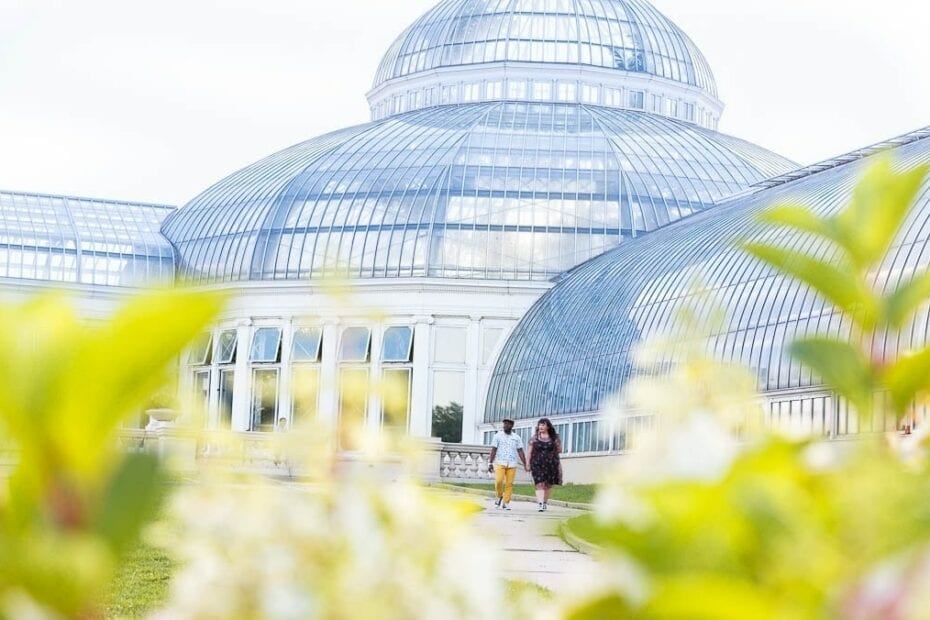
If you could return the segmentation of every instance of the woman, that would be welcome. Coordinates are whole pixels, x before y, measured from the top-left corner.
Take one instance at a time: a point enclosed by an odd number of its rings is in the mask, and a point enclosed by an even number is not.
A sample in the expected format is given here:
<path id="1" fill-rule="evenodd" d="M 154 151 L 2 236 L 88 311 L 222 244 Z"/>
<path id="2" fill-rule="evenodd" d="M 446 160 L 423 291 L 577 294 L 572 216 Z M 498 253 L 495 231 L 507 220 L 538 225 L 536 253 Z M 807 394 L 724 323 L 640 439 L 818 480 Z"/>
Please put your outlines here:
<path id="1" fill-rule="evenodd" d="M 535 486 L 539 513 L 547 510 L 552 485 L 562 485 L 562 473 L 560 459 L 562 444 L 554 427 L 548 418 L 542 418 L 537 425 L 537 431 L 529 443 L 527 458 L 528 465 L 526 469 L 532 474 Z"/>

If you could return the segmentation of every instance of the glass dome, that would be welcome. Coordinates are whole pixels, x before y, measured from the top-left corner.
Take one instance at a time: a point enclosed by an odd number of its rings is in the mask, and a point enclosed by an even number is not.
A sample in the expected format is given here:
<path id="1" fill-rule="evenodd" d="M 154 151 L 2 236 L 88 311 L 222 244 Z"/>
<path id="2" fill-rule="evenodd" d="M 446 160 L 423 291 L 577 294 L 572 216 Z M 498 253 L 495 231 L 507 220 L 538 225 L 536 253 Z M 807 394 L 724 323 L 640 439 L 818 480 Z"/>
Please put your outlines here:
<path id="1" fill-rule="evenodd" d="M 189 282 L 302 279 L 337 272 L 365 278 L 427 277 L 546 280 L 632 237 L 712 206 L 717 201 L 764 179 L 794 168 L 792 163 L 752 144 L 686 123 L 641 112 L 579 105 L 497 102 L 431 108 L 332 133 L 286 149 L 244 169 L 219 182 L 168 218 L 162 230 L 179 252 L 179 279 Z"/>
<path id="2" fill-rule="evenodd" d="M 174 274 L 174 254 L 172 246 L 159 232 L 160 226 L 173 207 L 82 198 L 0 191 L 0 278 L 27 279 L 71 283 L 117 286 L 137 286 L 172 281 Z"/>
<path id="3" fill-rule="evenodd" d="M 809 289 L 789 280 L 735 247 L 737 240 L 778 240 L 795 249 L 804 244 L 828 260 L 830 249 L 816 240 L 784 230 L 761 229 L 756 215 L 776 202 L 805 205 L 821 215 L 833 213 L 847 205 L 864 164 L 861 152 L 766 183 L 767 189 L 723 203 L 713 210 L 619 247 L 573 270 L 529 311 L 503 349 L 490 383 L 485 422 L 598 413 L 604 400 L 620 391 L 633 372 L 632 352 L 637 344 L 653 336 L 670 334 L 681 308 L 707 313 L 722 304 L 728 315 L 727 323 L 708 339 L 708 347 L 719 360 L 745 365 L 758 373 L 760 390 L 797 395 L 821 381 L 786 355 L 787 345 L 801 335 L 849 333 L 843 318 Z M 923 188 L 918 204 L 879 273 L 882 280 L 892 286 L 908 274 L 930 269 L 930 182 Z M 926 306 L 913 323 L 896 334 L 878 338 L 873 346 L 886 354 L 927 344 L 930 319 Z M 902 169 L 930 162 L 930 129 L 896 140 L 895 160 Z M 801 411 L 824 406 L 821 391 L 820 402 L 797 403 Z"/>
<path id="4" fill-rule="evenodd" d="M 713 127 L 722 111 L 713 74 L 704 56 L 684 32 L 644 0 L 445 0 L 421 17 L 396 40 L 380 63 L 369 98 L 375 118 L 434 105 L 489 100 L 571 101 L 646 110 Z"/>

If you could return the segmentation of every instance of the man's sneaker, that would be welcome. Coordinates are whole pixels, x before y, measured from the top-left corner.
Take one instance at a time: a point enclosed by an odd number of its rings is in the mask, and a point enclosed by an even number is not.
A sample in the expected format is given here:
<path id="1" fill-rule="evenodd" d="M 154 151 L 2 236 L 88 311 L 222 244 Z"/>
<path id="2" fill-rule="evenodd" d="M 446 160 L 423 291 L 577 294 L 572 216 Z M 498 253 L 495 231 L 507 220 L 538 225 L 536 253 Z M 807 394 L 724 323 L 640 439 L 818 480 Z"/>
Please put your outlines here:
<path id="1" fill-rule="evenodd" d="M 548 510 L 548 505 L 547 503 L 543 503 L 542 506 L 542 511 L 544 511 L 544 512 Z"/>
<path id="2" fill-rule="evenodd" d="M 502 504 L 502 508 L 507 511 L 511 510 L 511 509 L 510 505 L 505 503 L 506 504 Z"/>
<path id="3" fill-rule="evenodd" d="M 502 497 L 499 497 L 495 500 L 494 504 L 496 507 L 501 508 L 503 499 Z"/>
<path id="4" fill-rule="evenodd" d="M 540 503 L 538 505 L 538 512 L 543 512 L 545 509 L 544 504 Z"/>

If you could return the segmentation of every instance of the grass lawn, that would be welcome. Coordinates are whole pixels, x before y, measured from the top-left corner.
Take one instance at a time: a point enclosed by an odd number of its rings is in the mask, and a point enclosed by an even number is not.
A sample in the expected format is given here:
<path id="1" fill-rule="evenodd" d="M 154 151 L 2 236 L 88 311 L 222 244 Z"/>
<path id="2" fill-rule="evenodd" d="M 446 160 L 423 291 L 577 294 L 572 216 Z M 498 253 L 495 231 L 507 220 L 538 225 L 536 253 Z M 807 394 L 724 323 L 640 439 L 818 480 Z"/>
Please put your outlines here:
<path id="1" fill-rule="evenodd" d="M 571 502 L 588 503 L 592 503 L 596 489 L 596 485 L 566 484 L 568 485 L 552 487 L 551 499 Z M 535 488 L 530 484 L 514 484 L 514 494 L 533 496 L 535 495 Z M 457 486 L 494 491 L 494 483 L 486 483 L 484 484 L 462 484 Z"/>
<path id="2" fill-rule="evenodd" d="M 139 618 L 161 605 L 167 598 L 169 581 L 173 570 L 172 561 L 161 552 L 150 547 L 143 546 L 129 556 L 115 580 L 106 607 L 107 618 Z"/>
<path id="3" fill-rule="evenodd" d="M 506 583 L 508 596 L 511 598 L 521 595 L 534 595 L 544 602 L 553 599 L 553 592 L 543 587 L 533 583 L 519 580 L 508 580 Z"/>
<path id="4" fill-rule="evenodd" d="M 585 541 L 593 541 L 596 537 L 596 533 L 597 529 L 595 519 L 592 514 L 585 514 L 571 518 L 565 522 L 565 526 L 576 536 Z"/>

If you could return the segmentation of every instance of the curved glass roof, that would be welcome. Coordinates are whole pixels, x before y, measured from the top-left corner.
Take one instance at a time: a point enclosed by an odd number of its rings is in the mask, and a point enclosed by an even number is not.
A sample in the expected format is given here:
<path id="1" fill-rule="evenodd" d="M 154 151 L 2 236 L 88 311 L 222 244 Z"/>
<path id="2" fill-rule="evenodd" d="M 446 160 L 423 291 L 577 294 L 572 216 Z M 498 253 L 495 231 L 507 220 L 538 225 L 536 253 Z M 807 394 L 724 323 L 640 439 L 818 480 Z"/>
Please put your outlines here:
<path id="1" fill-rule="evenodd" d="M 644 0 L 444 0 L 409 27 L 393 44 L 382 61 L 374 81 L 374 88 L 392 80 L 433 70 L 480 64 L 514 62 L 580 65 L 654 76 L 701 89 L 716 98 L 717 90 L 713 75 L 707 61 L 691 40 L 670 20 Z"/>
<path id="2" fill-rule="evenodd" d="M 573 270 L 532 308 L 504 347 L 492 379 L 486 409 L 486 421 L 499 421 L 505 417 L 521 419 L 597 412 L 605 398 L 617 393 L 632 373 L 631 351 L 638 343 L 653 336 L 671 333 L 681 307 L 707 312 L 723 303 L 729 315 L 725 326 L 710 338 L 708 346 L 721 360 L 743 364 L 757 371 L 762 391 L 793 390 L 820 385 L 820 380 L 785 354 L 787 345 L 799 336 L 828 333 L 838 335 L 849 329 L 840 315 L 807 288 L 785 278 L 735 247 L 736 240 L 776 240 L 788 246 L 819 244 L 808 248 L 829 259 L 830 249 L 819 242 L 790 231 L 765 229 L 756 222 L 756 215 L 776 202 L 802 203 L 821 215 L 835 212 L 847 205 L 863 165 L 861 156 L 878 149 L 870 150 L 805 170 L 765 185 L 768 189 L 718 205 L 711 214 L 700 215 L 624 245 Z M 923 189 L 919 202 L 880 272 L 880 279 L 894 287 L 901 278 L 930 266 L 930 182 Z M 930 320 L 926 306 L 910 327 L 902 330 L 900 338 L 889 336 L 874 342 L 874 349 L 890 353 L 927 343 Z M 897 164 L 903 168 L 930 162 L 930 130 L 895 142 L 911 142 L 894 150 Z"/>
<path id="3" fill-rule="evenodd" d="M 168 218 L 162 230 L 180 252 L 180 280 L 190 282 L 301 279 L 336 271 L 355 277 L 433 277 L 546 280 L 632 237 L 712 206 L 714 202 L 759 181 L 794 168 L 791 162 L 746 142 L 692 125 L 645 113 L 580 105 L 497 102 L 430 108 L 329 134 L 281 151 L 226 178 Z"/>
<path id="4" fill-rule="evenodd" d="M 0 278 L 10 278 L 114 286 L 134 286 L 171 281 L 175 275 L 173 246 L 159 233 L 160 226 L 173 207 L 60 196 L 0 191 Z"/>

